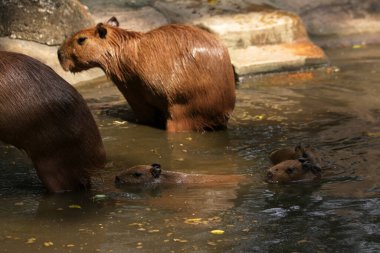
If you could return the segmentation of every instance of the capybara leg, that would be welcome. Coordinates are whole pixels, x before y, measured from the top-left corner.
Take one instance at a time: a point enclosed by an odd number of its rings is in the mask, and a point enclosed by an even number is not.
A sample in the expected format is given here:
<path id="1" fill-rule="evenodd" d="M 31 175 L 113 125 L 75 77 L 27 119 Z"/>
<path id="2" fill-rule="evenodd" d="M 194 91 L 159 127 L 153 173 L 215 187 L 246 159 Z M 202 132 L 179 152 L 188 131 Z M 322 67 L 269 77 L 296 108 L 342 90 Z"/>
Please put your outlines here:
<path id="1" fill-rule="evenodd" d="M 53 159 L 43 159 L 36 162 L 35 166 L 37 170 L 37 173 L 40 179 L 47 188 L 49 192 L 56 193 L 60 193 L 68 191 L 83 189 L 90 187 L 90 177 L 86 173 L 81 170 L 69 170 L 63 166 Z"/>
<path id="2" fill-rule="evenodd" d="M 199 129 L 196 129 L 191 119 L 181 119 L 179 120 L 168 120 L 166 126 L 166 130 L 169 132 L 185 132 L 190 131 L 197 130 Z"/>

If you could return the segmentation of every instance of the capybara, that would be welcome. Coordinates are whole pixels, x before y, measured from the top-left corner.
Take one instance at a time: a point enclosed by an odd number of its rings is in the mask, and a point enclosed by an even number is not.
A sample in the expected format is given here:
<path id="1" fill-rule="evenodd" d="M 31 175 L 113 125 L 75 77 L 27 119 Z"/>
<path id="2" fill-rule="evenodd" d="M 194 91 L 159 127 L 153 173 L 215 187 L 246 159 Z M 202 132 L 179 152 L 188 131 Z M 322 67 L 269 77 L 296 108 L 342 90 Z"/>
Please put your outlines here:
<path id="1" fill-rule="evenodd" d="M 90 182 L 90 173 L 92 169 L 103 167 L 105 162 L 105 154 L 101 137 L 93 117 L 82 96 L 69 84 L 65 81 L 50 68 L 37 60 L 22 54 L 0 51 L 0 141 L 13 145 L 19 149 L 24 150 L 31 159 L 39 177 L 43 183 L 50 192 L 59 192 L 76 190 L 88 187 Z"/>
<path id="2" fill-rule="evenodd" d="M 294 149 L 286 148 L 275 151 L 270 154 L 270 159 L 274 166 L 267 170 L 267 181 L 271 183 L 286 183 L 310 178 L 317 179 L 321 179 L 321 164 L 320 166 L 321 159 L 319 153 L 313 148 L 309 146 L 305 147 L 301 145 L 297 145 Z"/>
<path id="3" fill-rule="evenodd" d="M 151 165 L 138 165 L 127 169 L 123 171 L 117 176 L 115 178 L 115 183 L 118 185 L 140 185 L 145 186 L 159 184 L 163 185 L 184 184 L 205 184 L 209 185 L 228 184 L 236 184 L 244 182 L 247 179 L 241 175 L 215 175 L 195 174 L 181 173 L 183 172 L 166 171 L 162 169 L 160 164 L 153 164 Z"/>
<path id="4" fill-rule="evenodd" d="M 188 25 L 172 24 L 163 26 L 145 33 L 121 29 L 116 18 L 112 17 L 106 24 L 100 23 L 95 27 L 79 31 L 65 41 L 58 50 L 58 58 L 64 70 L 74 72 L 78 72 L 99 66 L 115 84 L 124 96 L 135 113 L 136 117 L 141 123 L 163 128 L 170 132 L 211 130 L 224 129 L 234 108 L 235 102 L 235 84 L 233 67 L 227 50 L 213 34 L 198 28 Z"/>

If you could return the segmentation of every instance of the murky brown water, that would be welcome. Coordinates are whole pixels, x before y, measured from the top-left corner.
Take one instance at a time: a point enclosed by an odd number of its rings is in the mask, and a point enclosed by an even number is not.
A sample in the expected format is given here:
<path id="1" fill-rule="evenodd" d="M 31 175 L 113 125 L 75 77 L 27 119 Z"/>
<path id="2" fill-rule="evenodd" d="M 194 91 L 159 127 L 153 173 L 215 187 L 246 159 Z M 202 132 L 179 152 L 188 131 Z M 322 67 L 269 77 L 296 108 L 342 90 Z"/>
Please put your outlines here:
<path id="1" fill-rule="evenodd" d="M 237 90 L 237 107 L 227 131 L 212 133 L 191 133 L 169 134 L 163 131 L 134 124 L 132 113 L 117 90 L 110 83 L 98 82 L 95 88 L 87 86 L 80 88 L 97 118 L 108 154 L 109 166 L 94 177 L 94 189 L 83 194 L 46 195 L 25 155 L 12 147 L 0 145 L 0 217 L 0 252 L 225 252 L 375 252 L 380 250 L 380 124 L 380 46 L 358 49 L 346 49 L 329 52 L 332 62 L 341 71 L 321 70 L 296 74 L 277 74 L 244 81 Z M 139 164 L 161 163 L 165 169 L 191 173 L 248 175 L 249 183 L 241 186 L 199 187 L 185 186 L 150 189 L 116 189 L 112 183 L 113 177 L 120 169 Z M 267 156 L 270 151 L 279 147 L 296 145 L 301 142 L 311 144 L 320 150 L 325 159 L 327 176 L 319 183 L 303 183 L 288 185 L 268 185 L 263 180 L 263 168 L 269 165 Z M 226 231 L 221 236 L 209 232 L 216 229 Z M 107 198 L 95 199 L 96 194 L 104 194 Z"/>

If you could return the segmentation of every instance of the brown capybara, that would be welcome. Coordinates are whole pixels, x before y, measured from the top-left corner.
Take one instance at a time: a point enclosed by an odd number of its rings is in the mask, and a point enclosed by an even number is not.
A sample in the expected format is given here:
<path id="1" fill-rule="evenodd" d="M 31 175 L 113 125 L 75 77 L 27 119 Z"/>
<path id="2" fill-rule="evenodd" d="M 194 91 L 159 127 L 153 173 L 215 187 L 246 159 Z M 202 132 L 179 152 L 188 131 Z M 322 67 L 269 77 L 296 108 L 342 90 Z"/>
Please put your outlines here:
<path id="1" fill-rule="evenodd" d="M 65 81 L 50 68 L 35 59 L 22 54 L 0 51 L 0 141 L 13 145 L 19 149 L 24 150 L 31 159 L 39 177 L 43 183 L 50 192 L 61 192 L 82 189 L 88 187 L 90 182 L 90 170 L 103 167 L 105 162 L 105 154 L 101 137 L 93 117 L 81 95 L 69 84 Z"/>
<path id="2" fill-rule="evenodd" d="M 282 149 L 275 151 L 270 154 L 270 159 L 274 166 L 267 170 L 267 181 L 271 183 L 285 183 L 307 179 L 311 178 L 316 179 L 321 179 L 321 168 L 320 164 L 321 160 L 319 153 L 314 149 L 309 146 L 298 145 L 293 149 L 288 148 Z"/>
<path id="3" fill-rule="evenodd" d="M 112 17 L 106 24 L 100 23 L 95 27 L 79 31 L 65 41 L 58 50 L 58 58 L 64 70 L 74 72 L 78 72 L 99 66 L 115 84 L 127 100 L 137 118 L 141 123 L 163 128 L 170 132 L 211 130 L 224 129 L 234 108 L 235 102 L 235 83 L 233 69 L 227 49 L 222 44 L 213 34 L 192 26 L 175 24 L 163 26 L 145 33 L 121 29 L 116 18 Z"/>
<path id="4" fill-rule="evenodd" d="M 224 184 L 236 184 L 244 182 L 247 179 L 241 175 L 212 175 L 196 174 L 192 174 L 170 171 L 165 171 L 161 169 L 161 165 L 157 164 L 153 164 L 151 165 L 140 165 L 129 168 L 125 170 L 115 177 L 115 183 L 118 185 L 141 185 L 145 186 L 159 184 L 163 185 L 184 184 L 205 184 L 209 185 Z"/>

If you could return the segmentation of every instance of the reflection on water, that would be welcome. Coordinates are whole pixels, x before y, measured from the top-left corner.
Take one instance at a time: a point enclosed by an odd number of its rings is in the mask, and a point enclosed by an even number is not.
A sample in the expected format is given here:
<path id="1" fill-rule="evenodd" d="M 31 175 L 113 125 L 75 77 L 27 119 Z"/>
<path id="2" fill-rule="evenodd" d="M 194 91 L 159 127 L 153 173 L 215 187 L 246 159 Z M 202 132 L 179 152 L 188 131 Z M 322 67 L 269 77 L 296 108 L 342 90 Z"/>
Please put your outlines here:
<path id="1" fill-rule="evenodd" d="M 369 47 L 362 49 L 347 49 L 328 52 L 335 67 L 310 72 L 268 75 L 243 81 L 237 89 L 237 106 L 227 131 L 212 133 L 189 133 L 169 134 L 163 131 L 136 124 L 131 111 L 115 88 L 109 82 L 102 80 L 80 88 L 96 117 L 108 154 L 108 167 L 94 176 L 94 188 L 88 193 L 47 196 L 25 154 L 9 146 L 0 145 L 1 217 L 0 234 L 1 252 L 31 252 L 53 250 L 57 252 L 207 252 L 211 251 L 222 252 L 375 252 L 380 250 L 380 176 L 378 163 L 380 158 L 380 47 Z M 121 169 L 135 165 L 159 163 L 168 169 L 190 173 L 248 175 L 249 183 L 244 185 L 160 187 L 145 190 L 114 188 L 113 178 Z M 299 143 L 310 143 L 323 154 L 325 165 L 324 179 L 319 182 L 308 182 L 285 185 L 269 185 L 264 182 L 264 168 L 270 165 L 266 155 L 276 148 L 294 146 Z M 224 234 L 216 235 L 209 232 L 216 229 L 223 230 Z"/>

